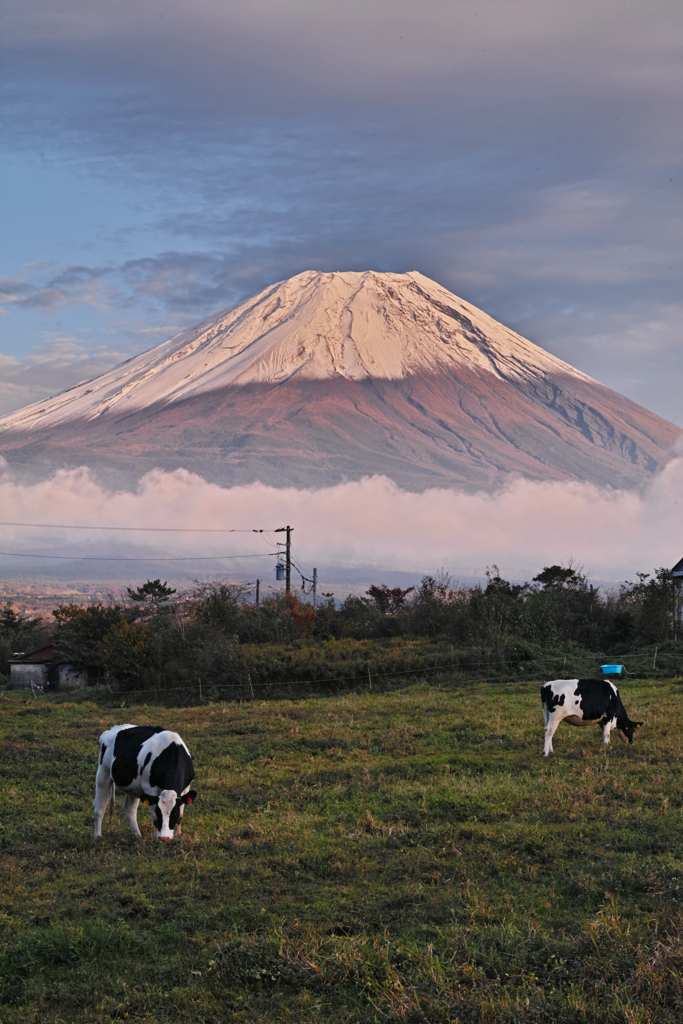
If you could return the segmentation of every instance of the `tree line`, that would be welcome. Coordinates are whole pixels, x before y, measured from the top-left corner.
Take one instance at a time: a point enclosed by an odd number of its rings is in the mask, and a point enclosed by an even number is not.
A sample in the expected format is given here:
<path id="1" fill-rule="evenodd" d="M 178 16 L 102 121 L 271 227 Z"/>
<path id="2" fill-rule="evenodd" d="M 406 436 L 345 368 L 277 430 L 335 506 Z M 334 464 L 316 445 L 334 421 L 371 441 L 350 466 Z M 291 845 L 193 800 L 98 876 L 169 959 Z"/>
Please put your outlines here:
<path id="1" fill-rule="evenodd" d="M 462 587 L 444 572 L 423 577 L 419 587 L 370 586 L 363 596 L 350 595 L 340 604 L 327 594 L 317 608 L 293 594 L 273 593 L 256 604 L 251 586 L 224 582 L 197 582 L 183 595 L 158 578 L 126 591 L 120 598 L 86 604 L 57 604 L 48 621 L 17 614 L 8 603 L 0 613 L 0 675 L 9 675 L 9 658 L 53 642 L 60 659 L 87 673 L 90 683 L 106 682 L 124 691 L 150 686 L 162 689 L 203 683 L 207 689 L 237 680 L 250 688 L 297 675 L 305 679 L 351 678 L 402 671 L 401 666 L 452 665 L 454 670 L 531 670 L 545 656 L 569 658 L 625 657 L 654 644 L 675 648 L 681 632 L 681 592 L 670 570 L 661 567 L 606 594 L 592 584 L 579 565 L 548 565 L 528 583 L 513 583 L 502 578 L 496 565 L 487 572 L 487 585 Z"/>

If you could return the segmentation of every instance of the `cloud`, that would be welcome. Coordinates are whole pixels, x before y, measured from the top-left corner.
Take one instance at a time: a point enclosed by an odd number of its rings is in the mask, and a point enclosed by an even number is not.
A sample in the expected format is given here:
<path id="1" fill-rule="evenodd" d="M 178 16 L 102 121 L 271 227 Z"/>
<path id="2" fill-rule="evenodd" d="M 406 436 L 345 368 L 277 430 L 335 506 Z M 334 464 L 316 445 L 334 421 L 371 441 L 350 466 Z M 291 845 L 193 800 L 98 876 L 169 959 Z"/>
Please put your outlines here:
<path id="1" fill-rule="evenodd" d="M 321 183 L 335 176 L 335 167 L 358 162 L 369 172 L 392 137 L 410 141 L 428 165 L 447 147 L 461 156 L 496 149 L 499 169 L 513 179 L 525 161 L 534 173 L 552 163 L 556 178 L 590 177 L 607 157 L 611 170 L 626 157 L 634 168 L 651 168 L 665 158 L 680 159 L 680 146 L 670 124 L 679 99 L 677 10 L 670 0 L 626 7 L 618 0 L 578 0 L 570 6 L 563 0 L 479 0 L 430 0 L 426 7 L 409 0 L 374 0 L 372 4 L 317 2 L 195 2 L 190 10 L 185 0 L 123 0 L 112 9 L 78 0 L 15 2 L 4 16 L 5 61 L 12 88 L 6 100 L 6 132 L 16 147 L 72 156 L 72 167 L 118 178 L 125 164 L 126 181 L 139 185 L 139 173 L 153 176 L 157 195 L 182 180 L 184 204 L 198 206 L 213 192 L 233 192 L 233 170 L 245 161 L 258 169 L 258 181 L 269 171 L 277 195 L 294 174 L 313 169 Z M 303 131 L 324 137 L 322 162 L 311 168 L 296 156 Z M 381 144 L 374 149 L 367 142 L 372 135 Z"/>
<path id="2" fill-rule="evenodd" d="M 109 492 L 100 487 L 87 469 L 57 472 L 51 479 L 32 484 L 18 483 L 7 470 L 0 475 L 0 503 L 5 521 L 133 526 L 142 523 L 161 527 L 218 529 L 271 530 L 289 523 L 293 528 L 294 558 L 306 573 L 314 565 L 371 566 L 428 573 L 443 567 L 454 575 L 482 575 L 486 566 L 496 562 L 509 578 L 531 578 L 541 567 L 575 557 L 598 578 L 620 580 L 660 565 L 671 565 L 681 557 L 680 510 L 683 506 L 683 458 L 675 458 L 644 493 L 604 490 L 582 483 L 536 483 L 516 478 L 494 496 L 439 489 L 417 494 L 403 491 L 385 477 L 375 477 L 318 490 L 277 489 L 259 484 L 222 489 L 182 469 L 170 474 L 156 469 L 142 478 L 136 492 Z M 110 534 L 94 531 L 45 531 L 0 527 L 1 550 L 77 555 L 201 556 L 272 552 L 280 534 Z M 226 561 L 227 570 L 237 579 L 240 571 Z"/>
<path id="3" fill-rule="evenodd" d="M 49 337 L 42 347 L 36 347 L 21 359 L 0 355 L 0 417 L 31 403 L 46 398 L 78 383 L 96 376 L 129 357 L 131 353 L 119 348 L 102 345 L 87 344 L 81 339 L 65 336 Z"/>
<path id="4" fill-rule="evenodd" d="M 118 268 L 117 272 L 128 291 L 127 306 L 137 302 L 154 305 L 161 311 L 203 314 L 226 305 L 226 299 L 242 297 L 243 283 L 235 284 L 236 259 L 230 254 L 216 254 L 171 251 L 126 262 Z"/>
<path id="5" fill-rule="evenodd" d="M 71 59 L 73 76 L 85 73 L 106 79 L 123 58 L 129 79 L 158 79 L 181 92 L 200 90 L 210 104 L 226 97 L 252 108 L 268 99 L 277 110 L 302 101 L 309 108 L 339 97 L 366 101 L 368 95 L 401 103 L 421 101 L 459 83 L 469 101 L 498 92 L 503 81 L 533 89 L 535 75 L 553 69 L 559 93 L 570 84 L 588 94 L 596 79 L 614 80 L 621 89 L 636 76 L 639 84 L 662 95 L 674 74 L 676 52 L 675 5 L 668 0 L 626 7 L 617 0 L 576 0 L 570 5 L 558 0 L 482 0 L 430 0 L 425 6 L 409 0 L 349 0 L 343 5 L 312 0 L 234 0 L 229 4 L 195 0 L 190 9 L 184 0 L 122 0 L 113 7 L 80 0 L 33 0 L 11 4 L 3 22 L 10 56 L 40 55 L 44 63 Z"/>
<path id="6" fill-rule="evenodd" d="M 25 265 L 22 279 L 0 279 L 0 307 L 47 312 L 70 306 L 92 306 L 109 313 L 138 307 L 140 312 L 163 317 L 163 323 L 151 329 L 158 333 L 170 329 L 178 323 L 176 313 L 212 313 L 216 304 L 223 306 L 227 297 L 243 297 L 244 289 L 250 287 L 253 273 L 262 274 L 263 269 L 252 264 L 250 274 L 244 263 L 244 254 L 167 251 L 161 253 L 106 266 L 56 268 L 52 265 Z M 125 321 L 127 328 L 132 328 L 131 321 Z"/>
<path id="7" fill-rule="evenodd" d="M 458 203 L 450 201 L 450 219 L 444 222 L 444 209 L 449 206 L 447 180 L 473 169 L 449 152 L 428 165 L 409 156 L 395 140 L 392 156 L 403 165 L 401 176 L 392 175 L 385 164 L 372 169 L 350 165 L 335 170 L 335 194 L 311 172 L 299 171 L 289 183 L 280 183 L 267 199 L 270 168 L 242 166 L 240 171 L 261 194 L 260 209 L 239 207 L 209 215 L 196 210 L 166 220 L 161 227 L 183 241 L 191 239 L 204 244 L 193 248 L 175 248 L 105 266 L 25 269 L 23 281 L 0 283 L 0 300 L 32 308 L 71 303 L 154 309 L 157 313 L 178 312 L 205 315 L 304 269 L 419 269 L 474 301 L 490 302 L 493 293 L 503 293 L 508 304 L 513 292 L 552 289 L 553 299 L 571 295 L 583 305 L 609 288 L 613 299 L 638 285 L 640 300 L 672 302 L 680 244 L 674 196 L 602 178 L 529 189 L 507 175 L 506 213 L 492 201 L 484 217 L 467 207 L 481 201 L 476 189 L 503 187 L 489 164 L 495 154 L 479 154 L 478 182 L 460 182 Z M 317 141 L 303 137 L 301 160 L 319 168 Z M 416 189 L 429 195 L 429 203 L 416 209 L 411 195 Z M 645 231 L 657 231 L 657 247 L 644 243 Z M 372 244 L 368 240 L 367 205 L 372 204 Z M 257 232 L 252 229 L 255 215 L 265 220 Z"/>
<path id="8" fill-rule="evenodd" d="M 53 270 L 51 263 L 46 266 L 39 262 L 27 265 L 23 279 L 0 279 L 0 306 L 12 305 L 18 307 L 48 311 L 68 305 L 90 305 L 104 310 L 116 295 L 114 290 L 105 286 L 102 279 L 108 272 L 105 268 L 77 267 L 67 267 L 56 273 L 48 274 L 45 283 L 35 284 L 26 279 L 31 272 L 45 274 L 46 269 Z"/>

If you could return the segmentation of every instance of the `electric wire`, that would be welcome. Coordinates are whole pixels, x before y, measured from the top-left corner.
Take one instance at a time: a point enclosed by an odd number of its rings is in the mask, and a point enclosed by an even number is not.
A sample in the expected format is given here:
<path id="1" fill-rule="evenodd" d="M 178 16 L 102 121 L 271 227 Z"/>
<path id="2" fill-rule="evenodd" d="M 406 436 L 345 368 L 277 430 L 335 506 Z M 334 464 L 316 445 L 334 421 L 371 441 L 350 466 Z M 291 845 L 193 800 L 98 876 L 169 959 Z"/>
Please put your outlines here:
<path id="1" fill-rule="evenodd" d="M 293 548 L 293 544 L 290 547 L 290 564 L 301 577 L 301 589 L 304 595 L 308 595 L 312 593 L 314 582 L 312 578 L 307 577 L 301 569 L 296 563 L 294 559 Z M 310 588 L 306 589 L 306 583 L 310 584 Z"/>
<path id="2" fill-rule="evenodd" d="M 286 531 L 286 527 L 257 529 L 231 528 L 188 528 L 112 526 L 96 526 L 85 524 L 50 524 L 22 523 L 1 521 L 0 526 L 11 527 L 46 529 L 97 530 L 128 532 L 220 533 L 245 533 L 268 534 Z M 199 556 L 104 556 L 52 555 L 32 553 L 0 551 L 0 556 L 9 557 L 75 561 L 158 562 L 172 562 L 230 560 L 244 558 L 271 557 L 275 553 Z"/>
<path id="3" fill-rule="evenodd" d="M 73 529 L 92 530 L 162 532 L 213 533 L 269 533 L 284 532 L 286 527 L 271 529 L 217 528 L 184 528 L 129 526 L 110 526 L 79 524 L 44 524 L 9 522 L 2 521 L 0 526 L 21 527 L 47 529 Z"/>
<path id="4" fill-rule="evenodd" d="M 101 556 L 55 555 L 9 552 L 0 551 L 0 556 L 7 557 L 32 558 L 56 560 L 66 560 L 71 561 L 78 560 L 101 561 L 146 562 L 208 561 L 232 559 L 271 557 L 276 553 L 245 554 L 233 555 L 191 556 L 174 557 L 160 556 L 131 557 L 111 556 Z"/>

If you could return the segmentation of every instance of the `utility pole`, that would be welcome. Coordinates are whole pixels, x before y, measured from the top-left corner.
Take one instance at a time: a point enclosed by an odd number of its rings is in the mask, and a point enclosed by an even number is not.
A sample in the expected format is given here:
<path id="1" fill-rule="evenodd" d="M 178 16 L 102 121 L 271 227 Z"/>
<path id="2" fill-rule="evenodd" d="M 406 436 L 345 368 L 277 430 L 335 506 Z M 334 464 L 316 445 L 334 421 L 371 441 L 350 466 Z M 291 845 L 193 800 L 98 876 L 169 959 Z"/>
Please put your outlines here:
<path id="1" fill-rule="evenodd" d="M 260 585 L 260 581 L 258 578 L 256 581 L 256 589 L 255 602 L 257 613 L 259 613 L 259 605 Z"/>
<path id="2" fill-rule="evenodd" d="M 313 583 L 312 587 L 313 601 L 313 607 L 315 611 L 317 604 L 317 568 L 313 568 Z"/>
<path id="3" fill-rule="evenodd" d="M 285 556 L 286 578 L 286 594 L 290 594 L 291 578 L 291 535 L 292 529 L 288 524 L 286 527 L 286 551 Z"/>

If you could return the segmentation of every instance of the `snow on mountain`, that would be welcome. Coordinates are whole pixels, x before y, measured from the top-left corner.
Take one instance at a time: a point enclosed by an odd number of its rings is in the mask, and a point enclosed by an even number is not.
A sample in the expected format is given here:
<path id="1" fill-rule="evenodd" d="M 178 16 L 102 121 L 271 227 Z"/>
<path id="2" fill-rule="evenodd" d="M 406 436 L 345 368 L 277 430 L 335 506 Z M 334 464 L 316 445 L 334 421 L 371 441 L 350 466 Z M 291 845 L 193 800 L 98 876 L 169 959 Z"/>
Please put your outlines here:
<path id="1" fill-rule="evenodd" d="M 324 273 L 309 271 L 273 286 L 103 374 L 0 420 L 0 448 L 13 472 L 36 479 L 63 467 L 91 466 L 111 486 L 133 487 L 147 470 L 185 468 L 221 486 L 258 481 L 276 486 L 319 487 L 378 473 L 413 491 L 434 486 L 492 490 L 513 472 L 535 480 L 582 480 L 613 487 L 640 487 L 669 460 L 680 429 L 597 382 L 523 338 L 420 274 Z"/>
<path id="2" fill-rule="evenodd" d="M 177 401 L 231 385 L 278 384 L 289 380 L 364 379 L 398 380 L 418 373 L 442 373 L 456 366 L 489 373 L 501 379 L 521 378 L 561 372 L 585 381 L 591 379 L 519 335 L 416 271 L 405 274 L 308 271 L 272 286 L 89 381 L 0 419 L 0 429 L 29 429 L 140 409 L 156 404 Z"/>

